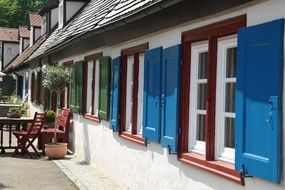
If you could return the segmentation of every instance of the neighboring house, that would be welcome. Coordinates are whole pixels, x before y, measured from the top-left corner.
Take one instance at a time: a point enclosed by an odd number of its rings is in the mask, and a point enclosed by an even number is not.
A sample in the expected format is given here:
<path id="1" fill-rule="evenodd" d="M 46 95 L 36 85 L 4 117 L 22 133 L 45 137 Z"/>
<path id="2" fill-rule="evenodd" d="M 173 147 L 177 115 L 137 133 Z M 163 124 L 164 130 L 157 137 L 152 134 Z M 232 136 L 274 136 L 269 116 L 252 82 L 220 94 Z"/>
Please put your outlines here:
<path id="1" fill-rule="evenodd" d="M 0 70 L 1 70 L 11 62 L 19 53 L 19 38 L 18 40 L 19 30 L 16 28 L 7 28 L 1 27 L 0 30 Z"/>
<path id="2" fill-rule="evenodd" d="M 73 127 L 71 131 L 71 146 L 78 157 L 102 170 L 125 189 L 222 189 L 241 190 L 245 189 L 272 190 L 280 190 L 285 188 L 285 180 L 284 153 L 283 106 L 284 35 L 285 1 L 281 0 L 194 1 L 184 0 L 127 0 L 123 1 L 105 0 L 76 1 L 63 0 L 58 3 L 58 26 L 24 63 L 26 70 L 15 67 L 21 73 L 28 72 L 31 109 L 35 111 L 45 108 L 68 107 L 73 111 Z M 42 76 L 41 67 L 47 64 L 61 64 L 72 69 L 73 77 L 71 84 L 59 95 L 51 94 L 41 87 Z M 74 10 L 70 16 L 68 10 Z"/>
<path id="3" fill-rule="evenodd" d="M 16 83 L 16 95 L 22 98 L 29 94 L 29 74 L 30 66 L 32 65 L 26 64 L 25 63 L 25 62 L 43 42 L 46 38 L 45 35 L 39 36 L 38 35 L 41 34 L 40 28 L 41 22 L 41 16 L 40 16 L 35 13 L 30 13 L 29 15 L 30 31 L 27 27 L 23 26 L 19 26 L 19 39 L 20 43 L 18 45 L 19 51 L 20 49 L 20 54 L 3 69 L 4 72 L 11 73 L 17 76 Z M 36 35 L 30 35 L 31 31 Z M 34 43 L 31 46 L 30 43 Z"/>

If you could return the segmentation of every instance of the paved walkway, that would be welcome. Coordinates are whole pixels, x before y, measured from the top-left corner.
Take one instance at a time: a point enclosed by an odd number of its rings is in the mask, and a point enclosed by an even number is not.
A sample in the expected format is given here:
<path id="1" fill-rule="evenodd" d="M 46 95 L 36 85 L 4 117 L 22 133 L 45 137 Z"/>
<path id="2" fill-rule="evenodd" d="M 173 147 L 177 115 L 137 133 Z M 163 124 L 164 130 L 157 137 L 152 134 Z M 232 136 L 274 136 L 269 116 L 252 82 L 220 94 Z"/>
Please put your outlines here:
<path id="1" fill-rule="evenodd" d="M 95 167 L 87 164 L 81 161 L 75 156 L 68 155 L 64 160 L 49 160 L 45 157 L 38 159 L 31 159 L 23 157 L 12 158 L 10 153 L 0 154 L 0 190 L 63 190 L 121 190 L 121 188 L 113 181 L 101 172 Z"/>
<path id="2" fill-rule="evenodd" d="M 45 158 L 37 159 L 29 159 L 22 157 L 12 158 L 10 154 L 0 154 L 0 189 L 15 190 L 76 190 L 78 189 L 76 185 L 56 166 L 54 162 Z"/>
<path id="3" fill-rule="evenodd" d="M 54 160 L 55 164 L 78 186 L 80 190 L 121 190 L 121 189 L 115 182 L 105 175 L 94 166 L 89 165 L 82 161 L 78 158 L 75 156 L 67 156 L 67 159 L 59 160 Z"/>

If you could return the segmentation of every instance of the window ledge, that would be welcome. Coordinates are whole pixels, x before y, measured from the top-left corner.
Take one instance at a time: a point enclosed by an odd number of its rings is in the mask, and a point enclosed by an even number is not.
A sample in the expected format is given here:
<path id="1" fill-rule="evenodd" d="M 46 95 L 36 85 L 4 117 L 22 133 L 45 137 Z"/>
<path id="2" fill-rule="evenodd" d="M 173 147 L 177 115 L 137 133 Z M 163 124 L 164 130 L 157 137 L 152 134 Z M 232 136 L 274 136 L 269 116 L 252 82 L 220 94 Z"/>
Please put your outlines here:
<path id="1" fill-rule="evenodd" d="M 182 153 L 180 158 L 179 159 L 181 162 L 195 166 L 203 169 L 207 171 L 215 174 L 230 180 L 239 184 L 244 185 L 244 181 L 240 173 L 234 170 L 234 166 L 233 164 L 222 161 L 206 161 L 204 156 L 196 153 Z"/>
<path id="2" fill-rule="evenodd" d="M 142 135 L 134 134 L 130 134 L 132 133 L 124 131 L 120 134 L 120 138 L 121 137 L 123 138 L 139 144 L 142 145 L 146 146 L 143 138 Z"/>
<path id="3" fill-rule="evenodd" d="M 83 118 L 84 117 L 86 119 L 97 122 L 98 123 L 100 123 L 100 118 L 97 116 L 89 114 L 84 114 Z"/>

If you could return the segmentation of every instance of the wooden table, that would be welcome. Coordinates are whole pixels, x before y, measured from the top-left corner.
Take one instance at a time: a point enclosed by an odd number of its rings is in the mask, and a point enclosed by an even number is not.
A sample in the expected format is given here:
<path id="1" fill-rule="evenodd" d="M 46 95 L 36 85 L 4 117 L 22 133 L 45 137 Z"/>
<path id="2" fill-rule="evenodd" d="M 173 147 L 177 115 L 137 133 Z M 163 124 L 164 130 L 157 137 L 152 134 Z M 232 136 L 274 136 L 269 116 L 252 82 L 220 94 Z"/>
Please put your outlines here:
<path id="1" fill-rule="evenodd" d="M 16 147 L 17 146 L 12 146 L 12 132 L 16 130 L 20 130 L 20 126 L 26 126 L 27 124 L 28 123 L 33 121 L 33 118 L 31 117 L 12 118 L 5 117 L 0 117 L 0 145 L 1 153 L 5 153 L 5 149 L 15 149 Z M 3 145 L 4 139 L 4 128 L 7 128 L 9 133 L 8 147 Z"/>

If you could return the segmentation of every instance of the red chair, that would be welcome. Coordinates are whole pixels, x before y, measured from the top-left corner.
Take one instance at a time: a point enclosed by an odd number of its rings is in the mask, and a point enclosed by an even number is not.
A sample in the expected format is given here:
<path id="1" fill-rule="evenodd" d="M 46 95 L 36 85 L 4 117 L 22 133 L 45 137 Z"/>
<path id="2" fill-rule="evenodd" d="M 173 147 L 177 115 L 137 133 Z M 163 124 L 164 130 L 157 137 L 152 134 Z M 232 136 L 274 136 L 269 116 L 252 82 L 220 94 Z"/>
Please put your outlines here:
<path id="1" fill-rule="evenodd" d="M 56 121 L 57 129 L 53 128 L 42 129 L 41 132 L 41 139 L 40 146 L 42 150 L 42 153 L 45 154 L 44 150 L 45 144 L 49 143 L 54 136 L 55 131 L 56 129 L 56 137 L 59 143 L 60 142 L 68 143 L 69 139 L 69 135 L 70 123 L 71 114 L 70 109 L 62 109 L 59 113 L 57 118 Z"/>
<path id="2" fill-rule="evenodd" d="M 38 151 L 33 144 L 33 143 L 38 137 L 39 136 L 45 120 L 46 114 L 47 113 L 37 113 L 36 111 L 33 121 L 27 130 L 16 131 L 12 133 L 14 134 L 17 139 L 17 146 L 13 154 L 12 155 L 13 157 L 17 154 L 19 153 L 19 149 L 21 150 L 22 154 L 28 154 L 32 159 L 32 154 L 28 151 L 29 147 L 31 147 L 33 149 L 37 156 L 41 156 L 40 155 Z"/>

